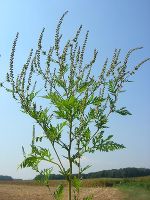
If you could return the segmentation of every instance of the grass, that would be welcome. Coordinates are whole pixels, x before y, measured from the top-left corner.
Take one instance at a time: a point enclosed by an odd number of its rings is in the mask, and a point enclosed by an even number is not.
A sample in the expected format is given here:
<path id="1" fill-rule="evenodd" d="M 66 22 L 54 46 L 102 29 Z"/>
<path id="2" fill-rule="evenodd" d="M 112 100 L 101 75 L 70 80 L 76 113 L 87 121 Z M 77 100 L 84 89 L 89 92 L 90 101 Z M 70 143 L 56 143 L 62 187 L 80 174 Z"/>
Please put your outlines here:
<path id="1" fill-rule="evenodd" d="M 142 178 L 138 177 L 140 178 L 136 178 L 128 179 L 124 180 L 124 182 L 118 185 L 117 184 L 117 188 L 119 188 L 119 189 L 124 195 L 124 200 L 150 200 L 150 177 L 140 177 Z"/>

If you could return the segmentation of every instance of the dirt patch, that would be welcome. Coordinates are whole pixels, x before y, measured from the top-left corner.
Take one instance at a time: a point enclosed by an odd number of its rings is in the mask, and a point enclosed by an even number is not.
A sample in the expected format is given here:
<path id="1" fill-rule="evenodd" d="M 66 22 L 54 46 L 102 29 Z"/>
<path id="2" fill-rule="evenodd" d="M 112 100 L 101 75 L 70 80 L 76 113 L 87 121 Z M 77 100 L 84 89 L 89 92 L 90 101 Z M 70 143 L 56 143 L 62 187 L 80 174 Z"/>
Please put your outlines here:
<path id="1" fill-rule="evenodd" d="M 0 200 L 53 200 L 53 198 L 51 197 L 47 188 L 43 186 L 34 186 L 22 185 L 4 184 L 0 184 Z M 92 199 L 97 200 L 123 200 L 121 192 L 118 189 L 114 188 L 109 188 L 105 187 L 107 188 L 82 188 L 81 195 L 82 198 L 88 195 L 93 195 L 94 198 Z M 54 188 L 51 188 L 51 192 L 53 193 L 54 192 Z M 68 199 L 67 195 L 64 198 L 64 200 L 66 200 Z M 65 190 L 65 194 L 67 194 L 67 189 L 66 187 Z"/>

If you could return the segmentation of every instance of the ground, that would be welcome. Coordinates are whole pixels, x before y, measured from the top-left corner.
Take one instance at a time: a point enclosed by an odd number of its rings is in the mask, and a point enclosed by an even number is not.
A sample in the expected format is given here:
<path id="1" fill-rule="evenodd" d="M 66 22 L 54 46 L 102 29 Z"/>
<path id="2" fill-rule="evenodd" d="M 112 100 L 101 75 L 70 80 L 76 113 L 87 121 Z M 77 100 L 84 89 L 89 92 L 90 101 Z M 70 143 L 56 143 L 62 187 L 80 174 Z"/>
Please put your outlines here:
<path id="1" fill-rule="evenodd" d="M 27 185 L 22 185 L 4 184 L 0 184 L 0 200 L 50 200 L 54 199 L 49 195 L 49 192 L 47 188 L 43 186 Z M 83 188 L 81 194 L 82 192 L 82 197 L 88 195 L 93 195 L 93 200 L 122 200 L 122 194 L 118 189 L 110 187 L 101 187 L 97 188 Z M 53 186 L 51 189 L 51 192 L 55 191 L 54 190 Z M 67 188 L 65 188 L 65 195 L 67 192 Z M 64 199 L 65 200 L 67 200 L 68 199 L 66 195 Z"/>

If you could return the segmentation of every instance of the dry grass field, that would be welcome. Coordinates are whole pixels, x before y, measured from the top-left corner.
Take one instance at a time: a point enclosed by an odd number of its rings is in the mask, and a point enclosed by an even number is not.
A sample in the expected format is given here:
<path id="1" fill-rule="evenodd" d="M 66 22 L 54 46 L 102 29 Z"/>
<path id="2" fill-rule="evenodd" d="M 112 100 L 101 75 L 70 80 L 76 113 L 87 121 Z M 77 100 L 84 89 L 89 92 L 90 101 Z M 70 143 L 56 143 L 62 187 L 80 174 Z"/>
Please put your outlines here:
<path id="1" fill-rule="evenodd" d="M 150 200 L 150 176 L 146 177 L 144 177 L 124 179 L 107 178 L 91 179 L 83 180 L 83 185 L 81 193 L 81 198 L 82 200 L 84 196 L 91 195 L 93 196 L 93 200 Z M 39 183 L 32 181 L 0 181 L 0 200 L 53 200 L 53 197 L 45 186 L 41 186 Z M 51 193 L 53 193 L 56 188 L 59 184 L 63 184 L 65 187 L 64 196 L 64 200 L 68 200 L 67 191 L 67 187 L 68 189 L 67 182 L 64 180 L 51 180 L 53 181 L 49 181 L 49 184 L 51 189 Z"/>
<path id="2" fill-rule="evenodd" d="M 19 184 L 11 182 L 12 183 L 6 182 L 0 182 L 0 200 L 53 200 L 52 196 L 49 195 L 49 192 L 47 188 L 43 186 L 29 184 Z M 82 196 L 80 197 L 84 197 L 88 195 L 93 195 L 93 200 L 122 200 L 122 194 L 118 189 L 111 187 L 99 187 L 93 188 L 90 187 L 86 188 L 82 188 L 82 192 L 81 190 Z M 67 200 L 67 187 L 65 187 L 64 198 L 64 200 Z M 54 190 L 54 187 L 51 187 L 51 191 L 53 194 Z"/>

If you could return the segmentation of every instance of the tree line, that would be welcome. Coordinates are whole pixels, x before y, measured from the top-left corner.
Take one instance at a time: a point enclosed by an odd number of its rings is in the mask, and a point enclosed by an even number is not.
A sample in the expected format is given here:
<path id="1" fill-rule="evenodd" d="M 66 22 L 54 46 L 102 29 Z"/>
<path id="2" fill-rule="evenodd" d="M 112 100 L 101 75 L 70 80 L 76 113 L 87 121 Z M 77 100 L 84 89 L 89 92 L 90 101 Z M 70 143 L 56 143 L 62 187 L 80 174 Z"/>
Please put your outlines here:
<path id="1" fill-rule="evenodd" d="M 12 180 L 14 179 L 10 176 L 6 176 L 0 175 L 0 180 Z"/>
<path id="2" fill-rule="evenodd" d="M 144 168 L 139 168 L 130 167 L 126 168 L 114 169 L 108 170 L 104 170 L 96 172 L 86 173 L 88 174 L 83 174 L 82 177 L 84 179 L 101 178 L 124 178 L 137 177 L 146 176 L 150 176 L 150 169 Z M 59 174 L 52 174 L 49 176 L 49 180 L 63 180 L 66 178 L 63 175 Z M 8 176 L 0 175 L 0 180 L 16 180 L 9 176 Z M 37 175 L 34 179 L 34 180 L 38 180 L 42 179 L 42 175 Z M 76 176 L 76 174 L 73 175 Z"/>
<path id="3" fill-rule="evenodd" d="M 141 168 L 127 167 L 129 168 L 114 169 L 108 170 L 104 170 L 96 172 L 89 173 L 85 174 L 82 174 L 82 178 L 84 179 L 101 178 L 128 178 L 132 177 L 149 176 L 150 174 L 150 169 L 145 168 Z M 63 175 L 59 174 L 52 174 L 49 176 L 49 180 L 62 180 L 66 178 Z M 42 177 L 41 175 L 37 175 L 35 178 L 35 180 L 39 180 L 43 178 Z M 76 176 L 76 174 L 73 175 Z"/>

